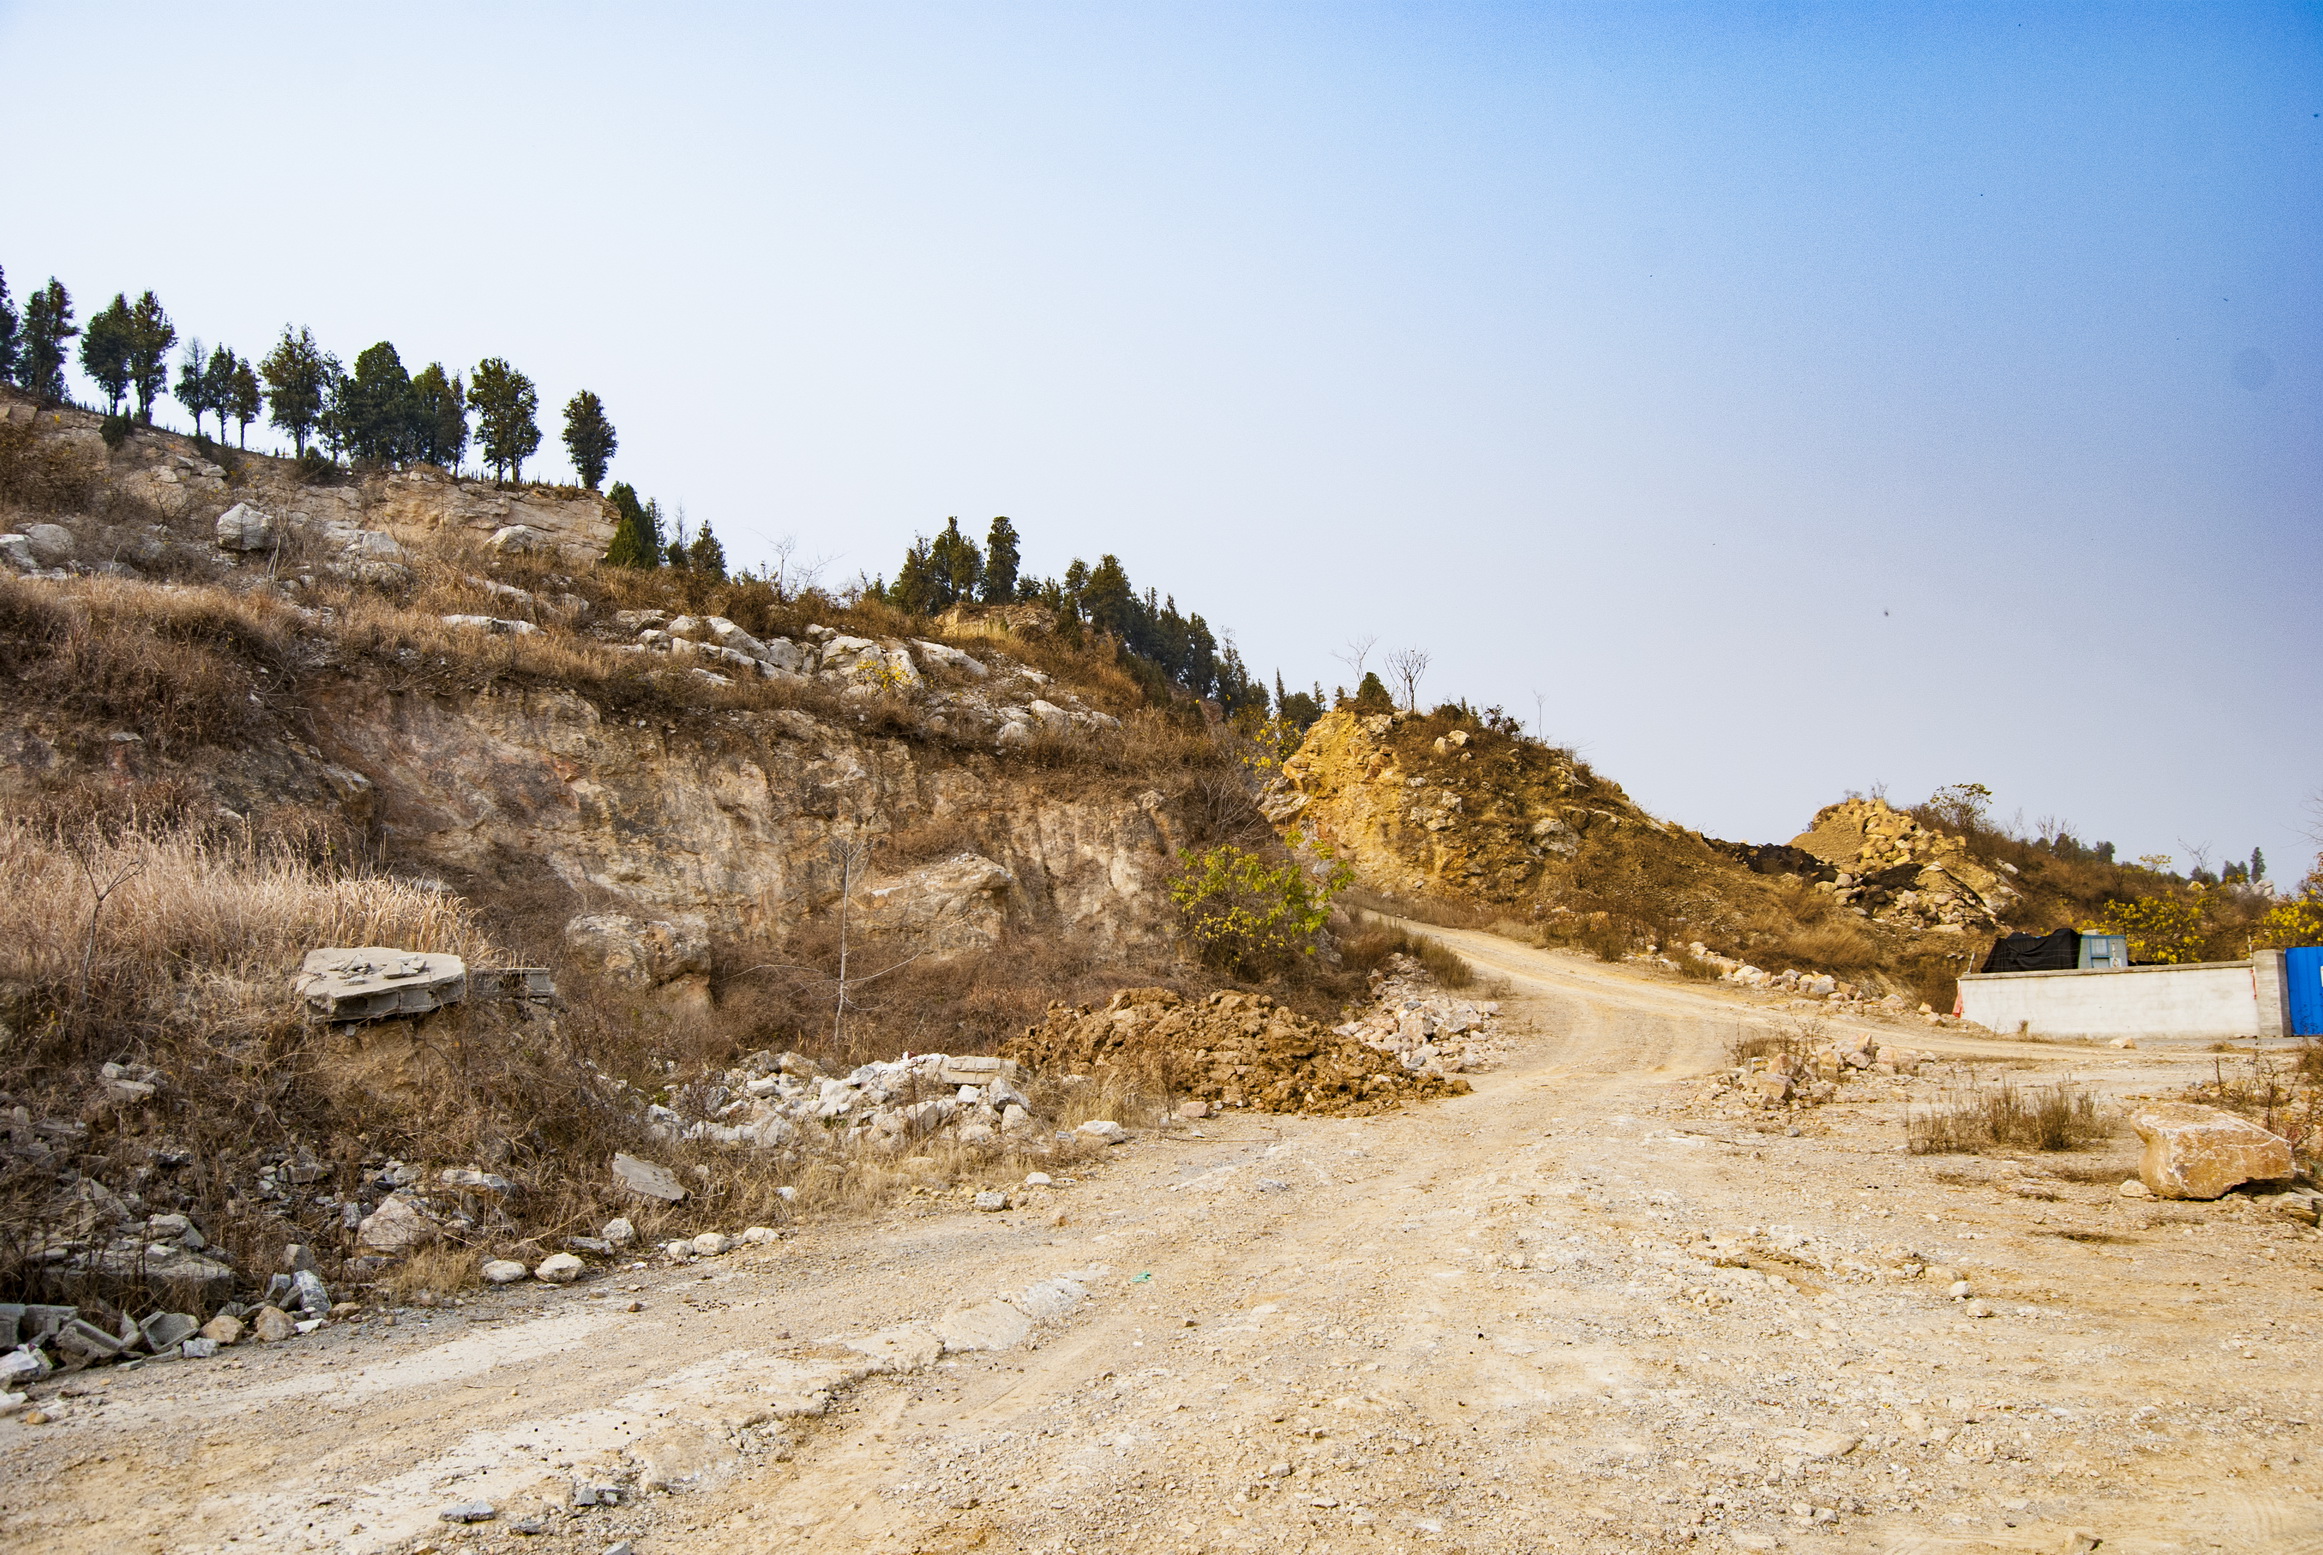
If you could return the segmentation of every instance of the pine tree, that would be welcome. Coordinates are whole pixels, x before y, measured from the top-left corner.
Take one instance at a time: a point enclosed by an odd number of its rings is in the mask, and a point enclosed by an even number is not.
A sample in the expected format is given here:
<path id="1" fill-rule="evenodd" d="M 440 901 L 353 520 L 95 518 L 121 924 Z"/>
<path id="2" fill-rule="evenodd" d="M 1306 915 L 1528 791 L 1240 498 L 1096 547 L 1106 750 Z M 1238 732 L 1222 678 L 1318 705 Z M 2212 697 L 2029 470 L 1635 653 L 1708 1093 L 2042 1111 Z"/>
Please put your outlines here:
<path id="1" fill-rule="evenodd" d="M 2254 847 L 2249 866 L 2249 877 L 2253 882 L 2264 881 L 2266 872 L 2266 862 L 2261 848 Z"/>
<path id="2" fill-rule="evenodd" d="M 935 586 L 931 614 L 965 600 L 973 600 L 983 568 L 983 558 L 976 544 L 962 533 L 956 517 L 952 517 L 929 546 L 929 560 Z"/>
<path id="3" fill-rule="evenodd" d="M 130 377 L 138 397 L 138 419 L 150 427 L 154 402 L 168 385 L 168 353 L 177 340 L 177 331 L 151 289 L 144 292 L 131 310 L 132 328 L 129 355 Z"/>
<path id="4" fill-rule="evenodd" d="M 4 270 L 0 270 L 0 383 L 15 382 L 18 345 L 19 315 L 9 296 Z"/>
<path id="5" fill-rule="evenodd" d="M 52 276 L 45 287 L 31 294 L 25 302 L 19 335 L 16 368 L 18 386 L 44 403 L 55 405 L 67 398 L 64 368 L 67 357 L 67 341 L 82 332 L 73 322 L 73 308 L 68 290 Z"/>
<path id="6" fill-rule="evenodd" d="M 328 412 L 328 430 L 354 457 L 382 465 L 394 465 L 415 457 L 419 415 L 411 382 L 392 343 L 382 341 L 366 349 L 356 357 L 354 372 L 335 383 Z"/>
<path id="7" fill-rule="evenodd" d="M 640 502 L 633 488 L 626 483 L 616 483 L 607 495 L 618 513 L 615 531 L 604 560 L 607 564 L 642 569 L 653 569 L 661 564 L 663 552 L 656 511 Z"/>
<path id="8" fill-rule="evenodd" d="M 237 425 L 238 446 L 246 448 L 247 426 L 261 414 L 262 398 L 260 381 L 252 364 L 227 351 L 230 367 L 223 380 L 222 398 L 218 407 L 221 417 L 221 432 L 226 418 L 230 416 Z"/>
<path id="9" fill-rule="evenodd" d="M 722 582 L 726 577 L 726 560 L 722 545 L 715 536 L 706 520 L 687 548 L 686 557 L 689 570 Z"/>
<path id="10" fill-rule="evenodd" d="M 593 491 L 599 488 L 610 460 L 618 446 L 617 433 L 606 416 L 601 399 L 593 391 L 581 390 L 566 406 L 563 439 L 575 468 L 587 488 Z"/>
<path id="11" fill-rule="evenodd" d="M 456 472 L 468 444 L 467 401 L 462 380 L 458 374 L 447 375 L 440 363 L 432 363 L 410 380 L 414 412 L 414 459 Z"/>
<path id="12" fill-rule="evenodd" d="M 1119 560 L 1111 554 L 1103 554 L 1097 567 L 1088 572 L 1086 584 L 1078 591 L 1084 617 L 1095 628 L 1123 641 L 1127 640 L 1137 604 L 1136 596 Z"/>
<path id="13" fill-rule="evenodd" d="M 191 414 L 197 439 L 202 436 L 202 416 L 216 405 L 210 377 L 210 358 L 198 336 L 187 341 L 173 393 Z M 222 441 L 224 430 L 223 417 L 221 412 L 220 435 Z"/>
<path id="14" fill-rule="evenodd" d="M 985 548 L 981 597 L 986 604 L 1007 604 L 1016 597 L 1021 559 L 1018 534 L 1008 517 L 1000 516 L 992 519 Z"/>
<path id="15" fill-rule="evenodd" d="M 542 437 L 537 425 L 538 395 L 532 380 L 497 356 L 479 363 L 470 380 L 469 403 L 477 414 L 477 442 L 485 462 L 499 472 L 502 482 L 521 482 L 521 463 L 537 449 Z"/>
<path id="16" fill-rule="evenodd" d="M 258 369 L 266 384 L 270 423 L 293 438 L 297 453 L 303 457 L 332 387 L 340 375 L 339 362 L 321 349 L 308 329 L 301 327 L 294 335 L 287 325 L 280 340 Z"/>
<path id="17" fill-rule="evenodd" d="M 90 319 L 79 352 L 82 369 L 106 394 L 108 416 L 118 416 L 132 385 L 131 357 L 136 329 L 133 313 L 125 295 L 117 293 L 112 302 Z"/>

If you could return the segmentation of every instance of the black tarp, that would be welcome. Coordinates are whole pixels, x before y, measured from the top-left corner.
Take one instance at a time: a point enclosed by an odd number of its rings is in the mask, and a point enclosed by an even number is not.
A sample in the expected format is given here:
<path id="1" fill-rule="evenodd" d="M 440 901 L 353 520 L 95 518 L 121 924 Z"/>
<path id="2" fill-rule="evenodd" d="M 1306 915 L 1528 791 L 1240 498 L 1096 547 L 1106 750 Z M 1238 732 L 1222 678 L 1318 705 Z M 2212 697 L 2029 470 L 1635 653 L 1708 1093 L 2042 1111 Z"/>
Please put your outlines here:
<path id="1" fill-rule="evenodd" d="M 1996 942 L 1982 970 L 1987 973 L 2077 969 L 2079 961 L 2079 932 L 2065 927 L 2046 936 L 2027 933 L 2012 933 Z"/>

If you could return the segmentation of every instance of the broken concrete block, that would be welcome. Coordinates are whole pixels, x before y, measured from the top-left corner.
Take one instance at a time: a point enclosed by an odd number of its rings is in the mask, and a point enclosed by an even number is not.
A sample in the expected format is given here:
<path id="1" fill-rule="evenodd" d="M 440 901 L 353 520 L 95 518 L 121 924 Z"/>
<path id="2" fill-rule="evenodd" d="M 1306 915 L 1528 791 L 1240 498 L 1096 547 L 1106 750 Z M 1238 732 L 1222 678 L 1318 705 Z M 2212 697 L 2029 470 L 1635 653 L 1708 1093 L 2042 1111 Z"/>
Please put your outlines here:
<path id="1" fill-rule="evenodd" d="M 2139 1168 L 2140 1180 L 2157 1196 L 2169 1199 L 2215 1199 L 2242 1182 L 2289 1178 L 2295 1170 L 2289 1142 L 2252 1122 L 2216 1108 L 2183 1103 L 2158 1103 L 2142 1106 L 2131 1114 L 2131 1124 L 2145 1145 Z"/>
<path id="2" fill-rule="evenodd" d="M 157 1353 L 167 1348 L 178 1345 L 199 1333 L 200 1324 L 193 1316 L 180 1313 L 158 1313 L 146 1318 L 140 1326 L 148 1347 Z"/>
<path id="3" fill-rule="evenodd" d="M 383 947 L 328 947 L 308 952 L 294 988 L 311 1009 L 329 1021 L 360 1021 L 421 1014 L 459 1002 L 465 997 L 467 973 L 461 958 L 437 953 L 419 953 Z"/>

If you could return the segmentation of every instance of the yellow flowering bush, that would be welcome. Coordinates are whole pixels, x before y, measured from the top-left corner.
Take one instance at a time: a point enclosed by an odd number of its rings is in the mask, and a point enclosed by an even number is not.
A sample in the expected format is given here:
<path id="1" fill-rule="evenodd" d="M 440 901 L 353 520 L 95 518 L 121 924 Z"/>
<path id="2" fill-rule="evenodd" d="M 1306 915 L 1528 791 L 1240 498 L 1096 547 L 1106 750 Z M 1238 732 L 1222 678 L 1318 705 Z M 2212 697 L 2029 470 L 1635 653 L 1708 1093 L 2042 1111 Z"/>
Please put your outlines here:
<path id="1" fill-rule="evenodd" d="M 2142 963 L 2182 963 L 2202 960 L 2207 936 L 2199 903 L 2164 897 L 2145 897 L 2130 901 L 2108 902 L 2096 931 L 2127 936 L 2132 961 Z"/>
<path id="2" fill-rule="evenodd" d="M 1252 972 L 1293 955 L 1313 954 L 1315 937 L 1329 920 L 1331 899 L 1353 881 L 1352 872 L 1325 853 L 1325 877 L 1317 883 L 1295 859 L 1272 865 L 1260 855 L 1226 843 L 1199 854 L 1181 851 L 1182 870 L 1169 886 L 1169 894 L 1182 913 L 1187 931 L 1206 956 Z"/>

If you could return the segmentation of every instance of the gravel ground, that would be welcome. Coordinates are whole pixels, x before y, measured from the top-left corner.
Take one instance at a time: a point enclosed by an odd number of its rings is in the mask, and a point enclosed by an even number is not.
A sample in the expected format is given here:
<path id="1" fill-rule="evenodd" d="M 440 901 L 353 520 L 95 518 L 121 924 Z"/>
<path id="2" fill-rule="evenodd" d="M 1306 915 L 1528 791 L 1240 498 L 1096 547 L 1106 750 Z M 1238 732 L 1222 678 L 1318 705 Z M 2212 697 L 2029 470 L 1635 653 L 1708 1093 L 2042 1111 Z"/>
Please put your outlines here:
<path id="1" fill-rule="evenodd" d="M 2240 1198 L 2204 1206 L 2120 1199 L 2134 1140 L 2063 1161 L 1904 1155 L 1901 1113 L 1935 1082 L 1864 1082 L 1818 1110 L 1764 1113 L 1720 1100 L 1705 1080 L 1768 1001 L 1455 931 L 1431 930 L 1508 981 L 1509 1057 L 1467 1096 L 1358 1120 L 1232 1115 L 1130 1142 L 1084 1173 L 996 1215 L 910 1205 L 694 1266 L 513 1292 L 200 1362 L 99 1375 L 39 1401 L 50 1422 L 0 1421 L 0 1544 L 44 1551 L 606 1551 L 953 1551 L 1896 1550 L 2323 1551 L 2315 1295 L 2323 1286 L 2323 1239 Z M 2160 1094 L 2211 1065 L 2193 1050 L 2121 1052 L 1985 1039 L 1904 1023 L 1890 1038 L 2033 1082 L 2069 1073 L 2103 1094 Z M 1063 1277 L 1072 1282 L 1018 1344 L 927 1359 L 922 1328 L 889 1339 L 885 1372 L 844 1344 Z M 621 1505 L 574 1508 L 574 1483 L 623 1491 Z M 458 1527 L 438 1512 L 480 1499 L 494 1519 Z"/>

